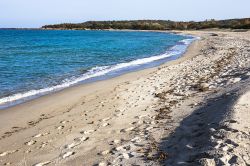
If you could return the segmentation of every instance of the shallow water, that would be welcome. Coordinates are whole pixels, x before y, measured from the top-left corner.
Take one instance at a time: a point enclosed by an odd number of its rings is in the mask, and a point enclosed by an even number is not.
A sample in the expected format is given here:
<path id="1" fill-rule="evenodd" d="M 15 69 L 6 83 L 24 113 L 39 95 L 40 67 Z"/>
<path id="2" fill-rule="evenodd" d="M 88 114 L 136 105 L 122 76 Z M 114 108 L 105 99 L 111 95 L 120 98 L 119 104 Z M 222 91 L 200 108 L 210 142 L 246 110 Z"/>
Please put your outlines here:
<path id="1" fill-rule="evenodd" d="M 70 31 L 66 30 L 61 31 L 39 30 L 0 30 L 0 108 L 15 103 L 24 101 L 28 99 L 42 95 L 68 87 L 76 84 L 98 80 L 116 76 L 131 71 L 151 67 L 176 58 L 182 54 L 193 39 L 188 36 L 184 36 L 166 33 L 152 32 L 110 31 Z"/>

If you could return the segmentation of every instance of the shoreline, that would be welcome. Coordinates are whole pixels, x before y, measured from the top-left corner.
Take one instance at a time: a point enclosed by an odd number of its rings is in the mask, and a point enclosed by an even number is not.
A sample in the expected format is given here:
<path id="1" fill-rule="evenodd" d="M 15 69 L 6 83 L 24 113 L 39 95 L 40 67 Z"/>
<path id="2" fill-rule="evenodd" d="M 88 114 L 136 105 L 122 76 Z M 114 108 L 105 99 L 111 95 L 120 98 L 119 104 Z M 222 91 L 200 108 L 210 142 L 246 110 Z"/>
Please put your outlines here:
<path id="1" fill-rule="evenodd" d="M 33 100 L 37 99 L 41 97 L 56 93 L 65 89 L 75 86 L 87 84 L 110 79 L 129 73 L 156 67 L 161 65 L 167 62 L 180 58 L 184 54 L 191 43 L 198 39 L 197 37 L 183 34 L 178 34 L 181 36 L 187 36 L 192 37 L 178 41 L 184 43 L 183 46 L 177 44 L 169 48 L 163 53 L 158 55 L 150 56 L 145 58 L 132 60 L 132 61 L 120 63 L 113 65 L 106 74 L 102 74 L 98 76 L 89 76 L 87 72 L 81 76 L 78 77 L 73 80 L 67 82 L 41 89 L 33 90 L 32 89 L 22 93 L 16 93 L 6 97 L 0 98 L 0 110 L 5 110 L 14 106 Z M 131 69 L 126 71 L 127 67 L 123 67 L 121 71 L 115 74 L 111 74 L 117 71 L 112 69 L 124 64 L 130 64 Z M 171 32 L 160 32 L 163 33 L 167 33 L 171 34 Z M 103 70 L 98 72 L 105 72 L 106 69 Z M 174 53 L 174 55 L 169 56 L 167 55 Z M 181 47 L 177 49 L 173 49 L 176 47 Z M 150 31 L 152 32 L 157 32 L 159 31 Z M 134 65 L 135 62 L 138 66 Z M 144 62 L 138 62 L 142 60 Z M 145 32 L 144 30 L 140 32 Z M 99 74 L 98 73 L 93 74 Z"/>
<path id="2" fill-rule="evenodd" d="M 198 36 L 202 38 L 192 43 L 184 55 L 180 58 L 156 67 L 125 74 L 121 76 L 107 80 L 70 88 L 11 108 L 0 112 L 0 148 L 0 165 L 60 165 L 138 165 L 177 165 L 181 164 L 194 165 L 239 164 L 243 165 L 249 163 L 250 156 L 248 155 L 250 142 L 248 112 L 250 103 L 248 101 L 249 96 L 250 64 L 249 58 L 250 32 L 233 33 L 217 31 L 176 31 Z"/>
<path id="3" fill-rule="evenodd" d="M 148 68 L 140 69 L 133 71 L 117 76 L 114 77 L 96 81 L 88 83 L 78 84 L 68 87 L 64 89 L 47 94 L 41 96 L 24 102 L 16 105 L 1 109 L 0 108 L 0 113 L 3 111 L 13 110 L 20 109 L 19 107 L 27 107 L 24 105 L 31 105 L 37 103 L 44 102 L 44 100 L 49 100 L 57 96 L 62 96 L 67 95 L 67 92 L 71 94 L 75 91 L 81 90 L 87 90 L 87 91 L 87 93 L 92 93 L 86 89 L 94 89 L 99 90 L 103 89 L 98 87 L 102 86 L 101 87 L 111 83 L 116 82 L 115 84 L 117 84 L 128 81 L 131 81 L 131 78 L 133 78 L 139 75 L 146 75 L 154 71 L 158 68 L 162 66 L 166 66 L 182 62 L 188 58 L 193 58 L 190 55 L 192 51 L 194 46 L 198 39 L 194 40 L 192 43 L 188 45 L 186 50 L 185 51 L 179 58 L 165 62 L 157 66 L 152 67 Z M 196 37 L 200 37 L 198 36 L 193 36 Z M 165 32 L 168 33 L 170 32 Z M 38 100 L 40 99 L 41 101 Z"/>

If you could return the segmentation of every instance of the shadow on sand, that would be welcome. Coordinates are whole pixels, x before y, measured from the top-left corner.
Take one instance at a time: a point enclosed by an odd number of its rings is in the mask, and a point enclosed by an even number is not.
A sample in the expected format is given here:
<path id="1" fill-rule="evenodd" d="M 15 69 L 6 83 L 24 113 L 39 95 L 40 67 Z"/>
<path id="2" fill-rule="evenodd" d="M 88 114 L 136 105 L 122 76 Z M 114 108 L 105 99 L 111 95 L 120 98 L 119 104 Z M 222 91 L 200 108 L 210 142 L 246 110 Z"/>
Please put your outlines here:
<path id="1" fill-rule="evenodd" d="M 200 159 L 205 158 L 214 158 L 207 152 L 212 148 L 213 144 L 210 140 L 212 131 L 224 128 L 226 129 L 226 126 L 223 126 L 222 122 L 225 121 L 230 111 L 227 110 L 231 109 L 235 102 L 238 98 L 238 94 L 236 90 L 229 93 L 225 93 L 213 98 L 209 99 L 206 104 L 202 106 L 198 109 L 194 111 L 191 115 L 185 118 L 176 129 L 169 137 L 163 139 L 161 143 L 159 149 L 167 153 L 167 159 L 160 164 L 165 165 L 172 165 L 170 166 L 179 165 L 200 165 Z"/>

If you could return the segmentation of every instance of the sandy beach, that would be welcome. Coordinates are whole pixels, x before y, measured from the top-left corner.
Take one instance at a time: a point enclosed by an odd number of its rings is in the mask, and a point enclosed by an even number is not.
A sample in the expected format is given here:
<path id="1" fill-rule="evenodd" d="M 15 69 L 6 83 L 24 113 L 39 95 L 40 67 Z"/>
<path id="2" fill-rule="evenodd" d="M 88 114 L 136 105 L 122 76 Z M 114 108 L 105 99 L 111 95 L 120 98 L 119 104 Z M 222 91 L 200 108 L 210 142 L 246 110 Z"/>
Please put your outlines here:
<path id="1" fill-rule="evenodd" d="M 250 31 L 242 32 L 209 30 L 205 31 L 174 31 L 178 33 L 194 35 L 201 38 L 191 45 L 185 54 L 180 58 L 157 67 L 130 73 L 108 80 L 73 87 L 0 111 L 0 165 L 39 166 L 48 165 L 98 165 L 102 166 L 109 165 L 202 165 L 210 166 L 221 165 L 250 165 L 250 100 Z"/>

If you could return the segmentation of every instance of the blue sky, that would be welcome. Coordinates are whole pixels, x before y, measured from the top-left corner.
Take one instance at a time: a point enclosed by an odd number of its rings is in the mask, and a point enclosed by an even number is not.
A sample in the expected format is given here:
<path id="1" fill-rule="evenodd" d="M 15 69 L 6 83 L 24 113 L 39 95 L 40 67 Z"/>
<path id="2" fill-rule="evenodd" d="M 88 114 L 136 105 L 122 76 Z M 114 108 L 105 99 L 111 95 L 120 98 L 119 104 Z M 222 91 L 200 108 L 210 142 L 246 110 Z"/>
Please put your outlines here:
<path id="1" fill-rule="evenodd" d="M 72 23 L 82 22 L 90 20 L 119 20 L 152 19 L 176 20 L 187 21 L 193 20 L 196 21 L 214 18 L 215 19 L 220 19 L 237 18 L 250 17 L 250 0 L 0 0 L 0 27 L 39 27 L 46 24 L 62 23 L 67 22 L 74 22 Z"/>

